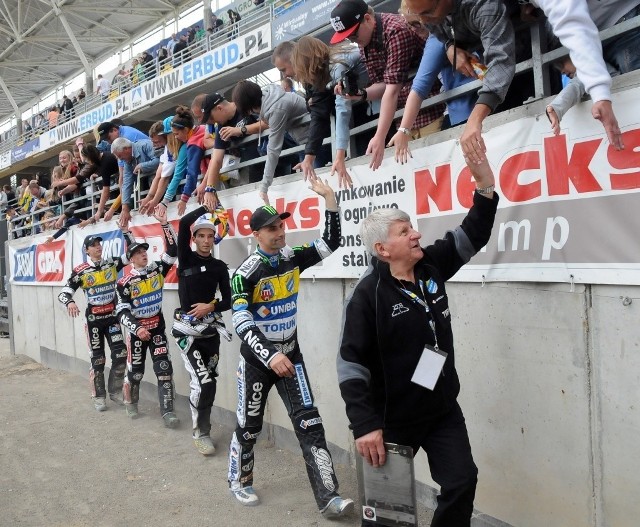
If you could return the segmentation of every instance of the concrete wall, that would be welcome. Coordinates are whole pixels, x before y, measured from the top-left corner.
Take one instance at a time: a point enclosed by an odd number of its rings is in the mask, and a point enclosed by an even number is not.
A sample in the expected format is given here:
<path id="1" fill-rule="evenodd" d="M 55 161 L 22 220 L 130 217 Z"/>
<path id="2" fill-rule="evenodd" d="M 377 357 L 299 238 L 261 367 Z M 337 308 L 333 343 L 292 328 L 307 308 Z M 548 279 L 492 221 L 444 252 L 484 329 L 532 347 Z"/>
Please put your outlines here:
<path id="1" fill-rule="evenodd" d="M 480 471 L 475 525 L 560 526 L 632 526 L 640 514 L 640 460 L 635 443 L 640 431 L 640 373 L 639 332 L 640 286 L 576 286 L 573 292 L 568 284 L 499 283 L 485 284 L 451 283 L 448 287 L 456 341 L 457 365 L 462 385 L 460 400 L 467 419 L 475 459 Z M 300 340 L 332 450 L 338 461 L 353 461 L 353 447 L 336 380 L 335 365 L 342 305 L 354 282 L 338 280 L 302 280 L 300 296 Z M 83 319 L 71 320 L 56 300 L 57 288 L 11 285 L 14 352 L 25 354 L 52 367 L 67 369 L 86 375 L 89 367 Z M 235 377 L 238 357 L 238 339 L 222 346 L 216 418 L 232 425 L 236 402 Z M 273 426 L 264 432 L 281 446 L 296 449 L 296 442 L 283 406 L 274 390 L 270 398 L 266 418 Z M 421 453 L 416 462 L 421 501 L 431 503 L 434 495 L 425 456 Z M 188 379 L 177 348 L 171 343 L 178 394 L 188 395 Z M 165 313 L 171 313 L 177 301 L 177 291 L 165 292 Z M 144 381 L 154 383 L 153 371 L 148 367 Z"/>

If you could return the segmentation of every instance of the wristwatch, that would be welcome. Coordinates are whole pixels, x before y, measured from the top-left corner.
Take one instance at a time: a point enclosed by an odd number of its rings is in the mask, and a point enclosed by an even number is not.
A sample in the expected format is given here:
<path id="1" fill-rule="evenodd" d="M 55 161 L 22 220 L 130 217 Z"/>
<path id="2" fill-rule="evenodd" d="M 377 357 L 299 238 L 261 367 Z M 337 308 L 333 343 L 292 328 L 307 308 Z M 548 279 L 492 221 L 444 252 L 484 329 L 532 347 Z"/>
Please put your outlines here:
<path id="1" fill-rule="evenodd" d="M 244 137 L 247 135 L 247 127 L 244 125 L 240 127 L 240 130 L 243 138 Z"/>
<path id="2" fill-rule="evenodd" d="M 212 193 L 217 194 L 217 192 L 214 186 L 212 186 L 206 185 L 204 191 L 205 189 L 205 193 Z"/>
<path id="3" fill-rule="evenodd" d="M 407 136 L 411 136 L 411 130 L 408 128 L 404 127 L 400 127 L 399 126 L 398 131 L 401 132 Z"/>
<path id="4" fill-rule="evenodd" d="M 485 195 L 491 194 L 494 190 L 495 189 L 495 185 L 491 185 L 489 186 L 484 188 L 480 188 L 476 187 L 476 191 L 478 194 Z"/>

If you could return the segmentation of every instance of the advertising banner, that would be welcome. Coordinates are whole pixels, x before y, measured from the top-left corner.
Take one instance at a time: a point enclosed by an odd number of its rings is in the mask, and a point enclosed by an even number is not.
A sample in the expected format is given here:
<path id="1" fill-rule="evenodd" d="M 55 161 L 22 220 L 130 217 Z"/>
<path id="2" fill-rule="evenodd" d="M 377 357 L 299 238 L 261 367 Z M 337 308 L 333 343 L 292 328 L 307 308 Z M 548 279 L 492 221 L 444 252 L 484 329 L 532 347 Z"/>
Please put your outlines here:
<path id="1" fill-rule="evenodd" d="M 334 0 L 304 0 L 301 2 L 296 2 L 288 9 L 284 10 L 274 19 L 272 28 L 273 32 L 273 41 L 276 46 L 281 42 L 295 39 L 303 35 L 329 24 L 330 14 L 337 2 Z"/>
<path id="2" fill-rule="evenodd" d="M 10 164 L 20 161 L 40 151 L 40 143 L 39 138 L 35 138 L 21 145 L 14 148 L 11 152 L 11 160 Z"/>
<path id="3" fill-rule="evenodd" d="M 613 95 L 615 107 L 626 109 L 618 114 L 626 149 L 618 151 L 611 147 L 600 123 L 591 117 L 590 103 L 584 103 L 569 111 L 562 122 L 562 133 L 554 137 L 545 116 L 532 116 L 498 126 L 484 133 L 488 158 L 496 176 L 496 190 L 500 197 L 498 211 L 490 242 L 453 279 L 464 281 L 521 281 L 614 284 L 636 284 L 640 275 L 640 245 L 637 241 L 640 222 L 640 107 L 636 102 L 639 89 Z M 422 235 L 421 245 L 428 245 L 460 225 L 473 202 L 475 183 L 464 161 L 457 141 L 451 140 L 428 146 L 414 147 L 408 164 L 400 165 L 388 154 L 379 170 L 368 169 L 367 161 L 349 168 L 354 183 L 351 189 L 336 189 L 342 227 L 340 248 L 325 261 L 304 273 L 307 277 L 358 278 L 371 261 L 359 233 L 362 222 L 373 210 L 380 208 L 399 208 L 407 212 Z M 287 242 L 291 246 L 311 242 L 322 234 L 324 227 L 324 200 L 311 191 L 302 178 L 279 185 L 277 180 L 269 191 L 270 202 L 280 211 L 290 211 L 291 217 L 286 220 Z M 214 253 L 233 269 L 255 248 L 255 240 L 249 227 L 250 213 L 262 203 L 253 187 L 221 191 L 220 197 L 229 215 L 229 233 Z M 162 252 L 162 237 L 155 219 L 135 215 L 131 225 L 134 235 L 150 242 L 151 259 Z M 32 282 L 37 280 L 34 261 L 41 261 L 22 245 L 12 253 L 12 280 Z M 175 224 L 176 204 L 171 204 L 169 213 Z M 83 236 L 87 233 L 74 229 L 73 236 Z M 77 259 L 77 244 L 73 249 L 75 263 Z M 60 259 L 45 260 L 52 265 Z M 329 182 L 336 188 L 335 179 Z"/>
<path id="4" fill-rule="evenodd" d="M 64 240 L 58 240 L 48 243 L 44 243 L 47 237 L 41 236 L 34 241 L 18 243 L 14 242 L 9 245 L 9 256 L 11 264 L 11 280 L 23 284 L 62 285 L 71 272 L 71 245 Z"/>

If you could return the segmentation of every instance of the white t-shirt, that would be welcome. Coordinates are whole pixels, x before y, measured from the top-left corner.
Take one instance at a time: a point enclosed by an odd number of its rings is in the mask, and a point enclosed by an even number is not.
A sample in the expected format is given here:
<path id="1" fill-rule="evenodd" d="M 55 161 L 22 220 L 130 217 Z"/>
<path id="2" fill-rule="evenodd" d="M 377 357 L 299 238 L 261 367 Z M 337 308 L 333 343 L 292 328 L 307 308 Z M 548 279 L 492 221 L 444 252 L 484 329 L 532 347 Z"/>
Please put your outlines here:
<path id="1" fill-rule="evenodd" d="M 99 79 L 98 82 L 98 93 L 99 93 L 103 95 L 108 95 L 110 91 L 111 84 L 109 80 L 103 77 L 104 78 Z"/>

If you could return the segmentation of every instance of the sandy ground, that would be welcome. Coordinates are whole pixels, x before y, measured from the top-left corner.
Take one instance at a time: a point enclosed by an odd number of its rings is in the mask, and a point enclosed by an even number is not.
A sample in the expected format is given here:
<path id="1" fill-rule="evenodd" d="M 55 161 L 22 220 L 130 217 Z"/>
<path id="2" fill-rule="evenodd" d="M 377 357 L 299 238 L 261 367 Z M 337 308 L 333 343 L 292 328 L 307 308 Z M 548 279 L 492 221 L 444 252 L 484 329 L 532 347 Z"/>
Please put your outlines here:
<path id="1" fill-rule="evenodd" d="M 217 456 L 205 458 L 196 451 L 191 440 L 188 416 L 181 412 L 182 425 L 176 430 L 165 429 L 153 401 L 140 401 L 141 416 L 133 421 L 127 418 L 123 408 L 111 404 L 107 412 L 99 413 L 93 409 L 86 380 L 76 375 L 46 368 L 24 356 L 9 354 L 9 339 L 0 339 L 0 526 L 7 526 L 189 526 L 265 526 L 290 527 L 338 525 L 353 526 L 361 524 L 355 514 L 338 522 L 325 520 L 317 511 L 301 456 L 260 443 L 256 448 L 256 488 L 263 502 L 259 507 L 245 508 L 228 495 L 226 478 L 227 464 L 226 451 L 232 431 L 221 427 L 214 428 L 212 435 L 218 448 Z M 336 468 L 342 495 L 355 498 L 357 486 L 354 469 L 339 464 Z"/>

